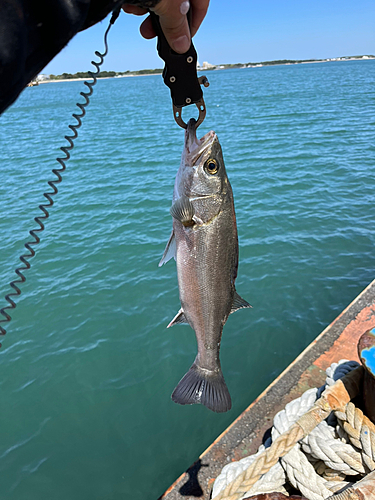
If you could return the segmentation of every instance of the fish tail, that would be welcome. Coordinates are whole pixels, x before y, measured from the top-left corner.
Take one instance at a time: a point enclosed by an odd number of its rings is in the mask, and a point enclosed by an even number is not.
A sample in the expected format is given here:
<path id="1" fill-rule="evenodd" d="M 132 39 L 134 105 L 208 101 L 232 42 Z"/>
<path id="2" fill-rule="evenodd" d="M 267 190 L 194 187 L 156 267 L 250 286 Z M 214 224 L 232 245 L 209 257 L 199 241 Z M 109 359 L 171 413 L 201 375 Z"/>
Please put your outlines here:
<path id="1" fill-rule="evenodd" d="M 182 405 L 189 404 L 202 404 L 214 412 L 225 412 L 231 409 L 231 398 L 221 370 L 217 371 L 212 371 L 204 369 L 193 363 L 190 369 L 181 380 L 172 393 L 172 400 L 177 403 Z"/>

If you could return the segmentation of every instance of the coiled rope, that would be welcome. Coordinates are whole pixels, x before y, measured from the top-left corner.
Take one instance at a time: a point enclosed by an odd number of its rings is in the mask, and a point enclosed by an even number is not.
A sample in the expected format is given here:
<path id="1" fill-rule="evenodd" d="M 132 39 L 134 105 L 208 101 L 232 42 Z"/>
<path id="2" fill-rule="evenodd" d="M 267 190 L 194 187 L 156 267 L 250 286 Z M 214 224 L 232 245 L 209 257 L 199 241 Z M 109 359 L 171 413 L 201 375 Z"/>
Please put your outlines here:
<path id="1" fill-rule="evenodd" d="M 291 402 L 275 416 L 270 439 L 258 449 L 258 453 L 234 463 L 225 466 L 215 482 L 212 495 L 214 500 L 237 500 L 261 493 L 279 492 L 286 493 L 289 484 L 301 492 L 307 500 L 321 500 L 331 498 L 337 500 L 346 500 L 350 498 L 358 498 L 348 478 L 355 476 L 365 476 L 375 469 L 375 426 L 351 401 L 359 392 L 360 383 L 363 375 L 363 368 L 353 361 L 342 360 L 328 368 L 325 388 L 308 390 L 299 398 Z M 331 495 L 339 491 L 339 495 Z"/>

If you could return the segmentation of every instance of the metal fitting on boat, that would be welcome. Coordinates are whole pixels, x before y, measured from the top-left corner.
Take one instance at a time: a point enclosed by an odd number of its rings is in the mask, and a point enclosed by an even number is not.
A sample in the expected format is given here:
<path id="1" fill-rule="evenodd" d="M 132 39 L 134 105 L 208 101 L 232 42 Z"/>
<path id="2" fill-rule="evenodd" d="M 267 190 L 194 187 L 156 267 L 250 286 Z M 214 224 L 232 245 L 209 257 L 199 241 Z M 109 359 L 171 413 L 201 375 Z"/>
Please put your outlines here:
<path id="1" fill-rule="evenodd" d="M 364 368 L 363 388 L 362 391 L 363 408 L 366 415 L 374 424 L 375 422 L 375 329 L 373 329 L 365 332 L 358 341 L 358 355 Z"/>

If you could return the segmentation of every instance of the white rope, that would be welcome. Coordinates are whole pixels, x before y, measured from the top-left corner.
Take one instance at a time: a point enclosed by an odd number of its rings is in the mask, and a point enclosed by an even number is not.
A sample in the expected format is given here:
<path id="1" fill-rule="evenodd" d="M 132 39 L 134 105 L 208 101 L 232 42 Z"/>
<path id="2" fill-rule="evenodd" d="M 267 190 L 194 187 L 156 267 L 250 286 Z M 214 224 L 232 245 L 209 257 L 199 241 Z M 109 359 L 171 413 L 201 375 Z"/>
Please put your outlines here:
<path id="1" fill-rule="evenodd" d="M 345 442 L 349 443 L 360 451 L 364 466 L 370 471 L 375 470 L 375 440 L 374 425 L 365 417 L 360 409 L 355 407 L 353 403 L 351 401 L 346 405 L 345 412 L 338 411 L 334 412 L 341 425 L 336 426 L 336 431 L 339 437 Z"/>
<path id="2" fill-rule="evenodd" d="M 281 458 L 281 464 L 284 469 L 291 484 L 310 500 L 321 500 L 329 497 L 332 493 L 325 485 L 325 480 L 316 474 L 313 466 L 308 460 L 306 456 L 301 451 L 298 443 L 288 454 Z M 313 406 L 317 398 L 318 389 L 310 389 L 304 393 L 301 397 L 287 404 L 284 410 L 280 411 L 274 418 L 274 426 L 271 433 L 273 441 L 281 434 L 287 431 L 293 423 L 294 423 Z"/>
<path id="3" fill-rule="evenodd" d="M 220 474 L 215 481 L 212 494 L 212 498 L 219 494 L 223 489 L 254 462 L 259 455 L 271 444 L 270 439 L 266 446 L 261 445 L 257 453 L 253 455 L 244 458 L 237 462 L 230 463 L 223 468 Z M 242 497 L 244 498 L 250 495 L 273 492 L 277 491 L 282 493 L 286 492 L 284 485 L 286 481 L 285 471 L 279 462 L 278 462 Z"/>
<path id="4" fill-rule="evenodd" d="M 293 486 L 301 492 L 304 496 L 310 500 L 320 500 L 325 499 L 332 495 L 332 491 L 326 487 L 326 481 L 320 476 L 316 475 L 314 468 L 305 455 L 296 445 L 290 452 L 281 459 L 281 462 L 286 472 L 288 479 Z"/>
<path id="5" fill-rule="evenodd" d="M 353 475 L 364 474 L 369 471 L 363 462 L 361 453 L 354 450 L 353 446 L 339 440 L 334 428 L 330 427 L 324 420 L 302 441 L 302 450 L 306 453 L 310 454 L 315 458 L 322 460 L 326 466 L 334 470 L 342 472 L 346 475 Z"/>
<path id="6" fill-rule="evenodd" d="M 332 363 L 332 365 L 326 369 L 326 375 L 327 373 L 326 381 L 326 385 L 329 386 L 333 385 L 335 382 L 351 371 L 359 366 L 359 363 L 355 361 L 349 361 L 345 359 L 341 359 L 338 363 Z"/>
<path id="7" fill-rule="evenodd" d="M 339 481 L 348 475 L 364 474 L 368 469 L 366 462 L 358 451 L 354 450 L 347 437 L 340 439 L 334 427 L 336 420 L 332 418 L 329 426 L 325 421 L 318 425 L 302 442 L 297 445 L 265 474 L 260 479 L 242 498 L 261 493 L 279 492 L 285 492 L 284 486 L 286 479 L 309 500 L 323 500 L 331 496 L 335 492 L 352 484 L 345 481 Z M 287 404 L 285 408 L 275 416 L 271 433 L 273 442 L 281 434 L 288 430 L 295 422 L 313 406 L 322 389 L 309 389 L 299 398 Z M 270 441 L 261 446 L 256 454 L 225 466 L 215 482 L 212 494 L 213 498 L 244 471 L 271 443 Z M 341 360 L 327 369 L 327 376 L 326 385 L 330 385 L 358 366 L 358 362 Z M 316 473 L 313 464 L 319 459 L 324 463 L 324 478 Z"/>

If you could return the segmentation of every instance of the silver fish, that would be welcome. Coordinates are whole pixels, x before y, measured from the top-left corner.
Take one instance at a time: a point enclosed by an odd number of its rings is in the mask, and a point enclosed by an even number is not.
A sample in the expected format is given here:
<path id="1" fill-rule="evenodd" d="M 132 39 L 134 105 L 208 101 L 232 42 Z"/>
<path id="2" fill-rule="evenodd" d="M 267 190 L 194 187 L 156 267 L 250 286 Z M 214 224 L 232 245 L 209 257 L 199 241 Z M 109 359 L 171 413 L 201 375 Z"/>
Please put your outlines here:
<path id="1" fill-rule="evenodd" d="M 232 189 L 226 173 L 221 147 L 215 132 L 211 131 L 198 141 L 196 135 L 195 120 L 191 119 L 188 124 L 185 134 L 185 143 L 180 166 L 176 177 L 173 196 L 173 204 L 170 210 L 173 220 L 173 230 L 159 266 L 174 257 L 176 261 L 181 309 L 167 327 L 186 322 L 195 330 L 198 347 L 198 354 L 192 366 L 176 387 L 172 395 L 173 401 L 180 404 L 193 404 L 200 403 L 216 412 L 225 412 L 231 408 L 231 398 L 222 373 L 219 357 L 219 351 L 223 327 L 231 313 L 239 309 L 252 307 L 236 293 L 235 286 L 238 264 L 238 239 Z"/>

